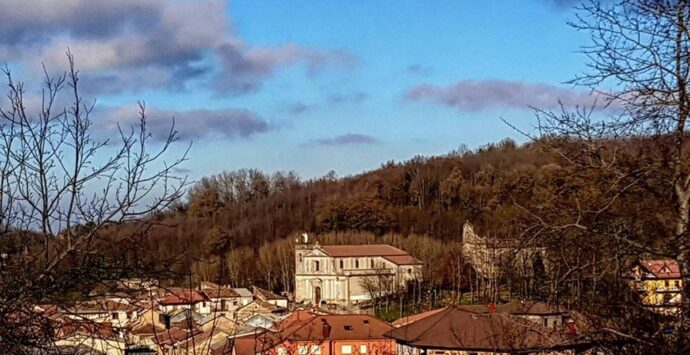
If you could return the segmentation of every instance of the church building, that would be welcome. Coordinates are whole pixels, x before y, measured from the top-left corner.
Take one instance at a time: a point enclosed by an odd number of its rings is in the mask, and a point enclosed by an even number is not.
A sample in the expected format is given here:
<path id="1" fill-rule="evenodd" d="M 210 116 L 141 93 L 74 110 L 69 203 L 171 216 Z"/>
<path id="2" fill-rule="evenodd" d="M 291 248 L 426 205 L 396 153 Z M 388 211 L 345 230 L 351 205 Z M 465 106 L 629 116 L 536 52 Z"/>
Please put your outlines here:
<path id="1" fill-rule="evenodd" d="M 409 281 L 420 278 L 422 274 L 422 262 L 413 257 L 409 253 L 389 245 L 381 244 L 353 245 L 319 245 L 319 243 L 309 243 L 308 236 L 304 235 L 302 240 L 295 245 L 295 302 L 315 305 L 332 304 L 345 306 L 355 304 L 362 301 L 370 300 L 372 295 L 382 295 L 404 285 Z"/>

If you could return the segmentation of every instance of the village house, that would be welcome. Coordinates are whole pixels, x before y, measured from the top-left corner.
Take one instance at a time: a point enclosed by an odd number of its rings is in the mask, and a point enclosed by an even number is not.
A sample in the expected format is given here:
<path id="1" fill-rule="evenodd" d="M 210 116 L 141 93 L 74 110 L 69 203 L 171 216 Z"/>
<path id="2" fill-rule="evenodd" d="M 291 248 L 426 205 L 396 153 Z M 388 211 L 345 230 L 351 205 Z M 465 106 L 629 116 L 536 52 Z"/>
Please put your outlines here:
<path id="1" fill-rule="evenodd" d="M 235 312 L 241 307 L 247 303 L 242 304 L 243 298 L 235 289 L 229 287 L 207 282 L 202 282 L 201 287 L 202 291 L 207 295 L 211 303 L 211 311 L 216 314 L 221 314 L 231 318 L 235 318 Z"/>
<path id="2" fill-rule="evenodd" d="M 211 306 L 211 301 L 207 295 L 203 292 L 195 290 L 183 289 L 179 289 L 177 290 L 173 290 L 166 296 L 159 300 L 159 303 L 162 309 L 166 313 L 172 313 L 178 310 L 185 309 L 192 310 L 197 313 L 204 315 L 212 313 Z"/>
<path id="3" fill-rule="evenodd" d="M 258 314 L 271 315 L 279 315 L 287 313 L 287 308 L 280 307 L 257 298 L 253 301 L 245 306 L 242 307 L 237 310 L 235 318 L 239 321 L 243 321 L 253 316 Z"/>
<path id="4" fill-rule="evenodd" d="M 95 300 L 91 301 L 78 303 L 74 306 L 66 310 L 65 315 L 70 318 L 77 320 L 86 320 L 96 322 L 107 322 L 112 324 L 117 327 L 122 327 L 137 319 L 138 315 L 136 307 L 128 303 L 112 301 L 113 300 Z"/>
<path id="5" fill-rule="evenodd" d="M 268 290 L 257 287 L 253 287 L 253 293 L 255 297 L 264 301 L 272 304 L 279 307 L 286 308 L 288 307 L 288 298 L 274 293 Z"/>
<path id="6" fill-rule="evenodd" d="M 371 294 L 366 285 L 369 280 L 376 279 L 384 279 L 392 286 L 385 292 L 391 292 L 398 287 L 402 287 L 409 281 L 421 278 L 423 263 L 404 251 L 389 245 L 374 244 L 366 245 L 321 245 L 317 242 L 312 244 L 306 235 L 295 247 L 295 303 L 307 303 L 319 306 L 323 303 L 335 304 L 345 306 L 371 299 Z"/>
<path id="7" fill-rule="evenodd" d="M 232 289 L 240 295 L 240 300 L 241 306 L 245 306 L 252 302 L 254 299 L 254 295 L 249 289 L 245 288 L 234 288 Z"/>
<path id="8" fill-rule="evenodd" d="M 359 314 L 325 315 L 299 311 L 292 314 L 277 324 L 278 329 L 274 332 L 265 331 L 260 334 L 248 335 L 234 338 L 229 343 L 232 349 L 228 354 L 256 354 L 277 355 L 300 354 L 331 354 L 335 355 L 364 354 L 393 354 L 395 344 L 391 339 L 385 338 L 384 334 L 392 329 L 391 325 L 370 315 Z"/>
<path id="9" fill-rule="evenodd" d="M 459 307 L 448 307 L 419 315 L 387 333 L 386 336 L 396 341 L 396 355 L 415 355 L 456 354 L 460 355 L 481 354 L 485 355 L 511 353 L 568 354 L 575 354 L 592 348 L 585 336 L 579 334 L 574 324 L 564 328 L 558 327 L 547 327 L 526 318 L 507 313 L 492 312 L 486 313 L 473 311 Z"/>
<path id="10" fill-rule="evenodd" d="M 115 329 L 110 323 L 104 322 L 95 322 L 87 320 L 77 320 L 66 317 L 58 321 L 55 327 L 55 337 L 54 342 L 55 350 L 60 354 L 94 354 L 117 355 L 123 355 L 127 345 L 123 333 Z"/>
<path id="11" fill-rule="evenodd" d="M 649 309 L 662 314 L 674 314 L 678 312 L 683 299 L 682 294 L 682 290 L 683 286 L 679 264 L 674 260 L 640 260 L 633 268 L 631 274 L 631 286 L 640 293 L 641 303 Z"/>

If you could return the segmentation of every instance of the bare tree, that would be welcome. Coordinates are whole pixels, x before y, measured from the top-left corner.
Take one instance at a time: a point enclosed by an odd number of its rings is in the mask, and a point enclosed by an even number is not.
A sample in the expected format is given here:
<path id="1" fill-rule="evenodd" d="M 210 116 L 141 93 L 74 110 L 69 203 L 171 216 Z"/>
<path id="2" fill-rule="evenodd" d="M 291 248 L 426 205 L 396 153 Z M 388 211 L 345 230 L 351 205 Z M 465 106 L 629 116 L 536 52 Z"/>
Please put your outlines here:
<path id="1" fill-rule="evenodd" d="M 7 105 L 0 108 L 0 219 L 2 247 L 12 238 L 18 239 L 20 247 L 4 251 L 6 255 L 0 267 L 0 339 L 0 348 L 7 353 L 26 353 L 50 346 L 52 333 L 50 320 L 35 312 L 34 306 L 41 303 L 64 304 L 68 297 L 81 297 L 96 285 L 159 270 L 164 266 L 147 265 L 148 270 L 144 270 L 137 255 L 144 252 L 139 247 L 138 241 L 155 220 L 152 215 L 163 211 L 181 196 L 187 184 L 186 178 L 176 176 L 175 169 L 186 160 L 188 148 L 179 155 L 168 158 L 170 148 L 178 139 L 173 120 L 166 137 L 154 137 L 147 127 L 148 117 L 143 103 L 139 104 L 139 119 L 135 127 L 118 127 L 112 139 L 100 139 L 94 134 L 97 128 L 92 117 L 94 103 L 84 101 L 79 85 L 79 74 L 72 54 L 67 52 L 69 69 L 64 75 L 52 76 L 46 72 L 40 98 L 35 108 L 27 98 L 23 83 L 15 81 L 7 67 L 4 71 L 8 85 Z M 116 234 L 113 227 L 124 224 L 133 225 L 136 232 L 123 237 Z M 60 106 L 63 100 L 71 101 L 70 105 Z"/>
<path id="2" fill-rule="evenodd" d="M 606 258 L 592 258 L 593 262 L 577 263 L 578 272 L 591 273 L 590 280 L 595 286 L 601 272 L 620 275 L 626 258 L 638 258 L 644 255 L 676 259 L 681 265 L 684 285 L 690 284 L 690 243 L 688 231 L 690 220 L 690 154 L 686 124 L 690 110 L 688 78 L 690 70 L 690 3 L 685 0 L 629 0 L 611 2 L 589 1 L 580 7 L 573 27 L 591 34 L 591 44 L 581 49 L 589 60 L 588 70 L 574 79 L 571 83 L 589 87 L 613 115 L 606 116 L 593 109 L 563 110 L 559 112 L 538 110 L 540 141 L 556 151 L 579 176 L 596 176 L 599 181 L 591 181 L 590 186 L 599 185 L 597 199 L 590 199 L 585 205 L 575 200 L 576 209 L 570 221 L 556 225 L 535 214 L 535 219 L 548 230 L 563 235 L 574 235 L 590 244 L 585 249 L 597 252 L 603 245 L 612 246 Z M 659 201 L 664 214 L 673 218 L 644 222 L 625 218 L 610 212 L 618 207 L 622 196 L 633 193 L 650 195 Z M 672 342 L 667 351 L 688 352 L 690 302 L 686 301 L 676 335 L 664 338 Z M 646 333 L 657 337 L 660 331 L 651 327 Z M 690 287 L 685 287 L 685 300 L 690 300 Z M 563 271 L 570 278 L 574 269 Z M 649 216 L 658 212 L 649 210 Z"/>

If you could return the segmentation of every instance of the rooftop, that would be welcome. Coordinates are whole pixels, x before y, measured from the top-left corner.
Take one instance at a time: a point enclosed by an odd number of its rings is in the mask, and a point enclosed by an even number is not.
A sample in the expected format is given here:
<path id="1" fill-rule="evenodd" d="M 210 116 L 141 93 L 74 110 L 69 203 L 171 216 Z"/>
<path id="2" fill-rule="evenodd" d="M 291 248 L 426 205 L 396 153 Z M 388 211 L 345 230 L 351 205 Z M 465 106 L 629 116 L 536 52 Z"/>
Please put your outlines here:
<path id="1" fill-rule="evenodd" d="M 186 290 L 184 291 L 172 292 L 172 293 L 163 298 L 160 302 L 163 305 L 180 305 L 195 304 L 200 302 L 209 300 L 207 296 L 203 293 L 193 290 Z"/>
<path id="2" fill-rule="evenodd" d="M 641 260 L 639 264 L 644 269 L 648 272 L 652 274 L 655 278 L 662 279 L 676 279 L 681 277 L 680 271 L 680 267 L 676 260 L 669 259 L 664 260 Z"/>
<path id="3" fill-rule="evenodd" d="M 387 244 L 363 244 L 359 245 L 324 245 L 320 247 L 327 255 L 334 257 L 353 257 L 382 256 L 386 257 L 399 256 L 409 256 L 409 253 Z"/>
<path id="4" fill-rule="evenodd" d="M 519 351 L 537 351 L 545 349 L 571 348 L 581 344 L 570 338 L 564 332 L 544 327 L 537 323 L 509 314 L 502 313 L 488 314 L 482 314 L 455 307 L 446 307 L 434 313 L 390 331 L 385 335 L 412 346 L 422 348 L 431 347 L 435 348 L 474 351 L 510 352 Z"/>
<path id="5" fill-rule="evenodd" d="M 276 294 L 268 290 L 253 286 L 254 294 L 259 298 L 265 301 L 274 300 L 286 300 L 287 298 L 283 296 L 279 295 Z"/>

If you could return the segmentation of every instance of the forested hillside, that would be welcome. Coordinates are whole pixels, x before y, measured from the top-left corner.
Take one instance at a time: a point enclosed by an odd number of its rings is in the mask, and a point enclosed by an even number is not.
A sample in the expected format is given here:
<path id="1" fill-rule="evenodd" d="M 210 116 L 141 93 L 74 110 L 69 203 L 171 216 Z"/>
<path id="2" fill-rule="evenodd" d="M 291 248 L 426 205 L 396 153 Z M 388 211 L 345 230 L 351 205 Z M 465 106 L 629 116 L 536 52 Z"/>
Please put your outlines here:
<path id="1" fill-rule="evenodd" d="M 584 148 L 578 144 L 534 142 L 519 147 L 510 139 L 472 151 L 463 150 L 436 157 L 417 157 L 402 163 L 389 162 L 375 170 L 351 177 L 337 178 L 330 174 L 321 178 L 305 181 L 291 173 L 266 174 L 255 170 L 226 172 L 202 179 L 190 190 L 186 200 L 170 212 L 155 217 L 161 223 L 145 232 L 151 237 L 143 239 L 149 244 L 146 258 L 180 261 L 170 265 L 180 275 L 193 274 L 197 280 L 211 279 L 238 285 L 260 285 L 279 291 L 290 290 L 293 263 L 291 242 L 299 232 L 308 232 L 330 242 L 384 240 L 403 247 L 427 262 L 427 280 L 442 288 L 460 288 L 464 282 L 459 274 L 463 262 L 458 259 L 462 225 L 469 220 L 480 234 L 500 238 L 513 238 L 550 247 L 554 258 L 556 282 L 576 282 L 583 286 L 580 276 L 586 273 L 602 273 L 596 266 L 604 260 L 617 268 L 628 262 L 618 241 L 600 238 L 597 228 L 626 228 L 627 235 L 636 238 L 654 238 L 648 231 L 659 231 L 658 225 L 664 223 L 664 198 L 652 195 L 644 184 L 622 190 L 615 187 L 625 183 L 630 177 L 608 175 L 599 170 L 590 171 L 564 159 Z M 634 164 L 651 152 L 645 149 L 644 141 L 610 142 L 619 162 Z M 586 221 L 590 229 L 577 228 Z M 120 231 L 131 234 L 131 226 Z"/>

